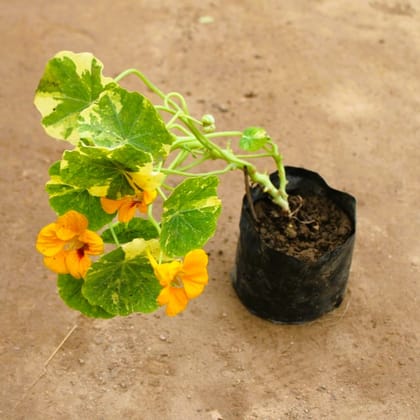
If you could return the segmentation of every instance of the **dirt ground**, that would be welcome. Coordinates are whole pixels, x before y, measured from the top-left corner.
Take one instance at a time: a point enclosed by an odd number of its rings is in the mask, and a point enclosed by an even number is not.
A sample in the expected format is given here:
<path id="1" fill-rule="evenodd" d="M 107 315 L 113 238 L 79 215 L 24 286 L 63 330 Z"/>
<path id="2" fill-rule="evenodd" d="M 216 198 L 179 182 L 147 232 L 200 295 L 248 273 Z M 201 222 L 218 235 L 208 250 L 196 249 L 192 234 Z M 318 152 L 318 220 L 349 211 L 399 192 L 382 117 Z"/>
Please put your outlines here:
<path id="1" fill-rule="evenodd" d="M 0 266 L 1 270 L 0 419 L 305 419 L 420 419 L 419 310 L 420 225 L 418 205 L 420 198 L 420 1 L 254 0 L 171 0 L 32 1 L 16 0 L 2 3 L 0 15 L 2 29 L 0 182 L 1 216 Z M 218 232 L 206 248 L 211 254 L 209 287 L 180 317 L 167 318 L 162 311 L 154 315 L 137 315 L 109 320 L 91 320 L 78 315 L 63 304 L 56 293 L 55 276 L 46 270 L 33 245 L 39 229 L 55 218 L 44 191 L 48 166 L 59 158 L 64 145 L 49 138 L 39 124 L 40 118 L 31 101 L 46 61 L 59 50 L 91 51 L 103 61 L 106 75 L 115 75 L 129 67 L 139 68 L 164 90 L 185 93 L 194 114 L 213 113 L 220 129 L 242 129 L 251 125 L 263 125 L 278 143 L 288 165 L 301 166 L 320 172 L 332 186 L 352 193 L 358 200 L 357 240 L 347 295 L 340 308 L 319 320 L 302 326 L 277 326 L 251 315 L 239 302 L 230 284 L 230 274 L 233 265 L 243 182 L 240 172 L 223 177 L 219 191 L 224 205 Z M 138 80 L 128 79 L 126 87 L 141 88 Z"/>

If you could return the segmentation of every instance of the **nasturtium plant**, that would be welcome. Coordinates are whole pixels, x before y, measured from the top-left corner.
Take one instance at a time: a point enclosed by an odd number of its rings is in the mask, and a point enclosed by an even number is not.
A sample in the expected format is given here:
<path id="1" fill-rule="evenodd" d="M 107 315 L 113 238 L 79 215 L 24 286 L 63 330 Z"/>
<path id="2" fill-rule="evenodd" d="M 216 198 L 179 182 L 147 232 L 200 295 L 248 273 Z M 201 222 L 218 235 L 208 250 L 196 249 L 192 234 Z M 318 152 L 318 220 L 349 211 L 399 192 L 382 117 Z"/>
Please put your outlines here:
<path id="1" fill-rule="evenodd" d="M 184 311 L 190 300 L 200 296 L 208 282 L 208 257 L 203 247 L 214 234 L 221 211 L 221 202 L 216 191 L 220 175 L 239 168 L 253 182 L 259 184 L 285 212 L 290 212 L 287 199 L 285 172 L 277 146 L 262 127 L 249 127 L 242 131 L 216 132 L 214 117 L 208 113 L 199 120 L 190 115 L 185 99 L 178 93 L 164 93 L 138 70 L 130 69 L 113 78 L 103 75 L 103 64 L 91 54 L 62 51 L 49 60 L 36 90 L 34 102 L 42 117 L 42 125 L 49 136 L 70 143 L 61 158 L 50 166 L 46 189 L 51 207 L 57 213 L 57 219 L 40 230 L 35 246 L 44 257 L 44 264 L 58 275 L 58 294 L 68 306 L 89 317 L 104 318 L 128 315 L 135 312 L 149 313 L 164 305 L 169 317 Z M 136 75 L 160 102 L 155 104 L 140 92 L 129 92 L 119 82 L 129 75 Z M 267 173 L 258 171 L 252 160 L 272 157 L 279 173 L 280 185 L 274 186 Z M 199 167 L 203 162 L 216 159 L 225 163 L 222 169 L 200 172 Z M 234 140 L 242 152 L 234 152 Z"/>

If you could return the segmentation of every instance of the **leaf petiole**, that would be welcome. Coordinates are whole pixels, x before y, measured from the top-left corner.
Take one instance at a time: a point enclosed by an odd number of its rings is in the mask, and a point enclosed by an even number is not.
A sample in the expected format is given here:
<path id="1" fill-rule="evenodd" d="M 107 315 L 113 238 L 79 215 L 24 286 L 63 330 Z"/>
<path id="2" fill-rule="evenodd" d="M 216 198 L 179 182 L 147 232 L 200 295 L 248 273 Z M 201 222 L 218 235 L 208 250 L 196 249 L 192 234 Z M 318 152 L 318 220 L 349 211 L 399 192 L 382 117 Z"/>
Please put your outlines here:
<path id="1" fill-rule="evenodd" d="M 120 243 L 116 234 L 113 228 L 115 223 L 109 223 L 108 226 L 115 243 L 117 247 L 120 247 Z"/>

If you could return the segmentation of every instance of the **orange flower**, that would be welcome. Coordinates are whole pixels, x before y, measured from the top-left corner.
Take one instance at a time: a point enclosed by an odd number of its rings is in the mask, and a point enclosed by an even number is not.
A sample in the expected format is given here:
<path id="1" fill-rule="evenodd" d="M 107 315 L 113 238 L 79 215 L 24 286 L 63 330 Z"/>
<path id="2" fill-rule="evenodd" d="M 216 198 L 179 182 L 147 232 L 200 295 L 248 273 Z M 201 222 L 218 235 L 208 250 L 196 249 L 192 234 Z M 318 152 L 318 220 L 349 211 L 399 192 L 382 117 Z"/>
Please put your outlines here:
<path id="1" fill-rule="evenodd" d="M 159 305 L 166 305 L 166 314 L 170 316 L 176 315 L 184 310 L 187 305 L 189 300 L 199 296 L 208 282 L 208 275 L 207 270 L 208 256 L 201 248 L 190 252 L 186 255 L 183 262 L 177 261 L 173 261 L 169 263 L 158 264 L 152 255 L 149 253 L 149 260 L 154 270 L 156 276 L 163 288 L 157 298 Z"/>
<path id="2" fill-rule="evenodd" d="M 103 197 L 101 197 L 101 205 L 105 212 L 112 214 L 118 211 L 118 220 L 121 222 L 127 222 L 131 220 L 134 216 L 137 208 L 141 213 L 147 213 L 147 209 L 148 205 L 152 203 L 155 199 L 158 193 L 155 191 L 150 192 L 146 190 L 140 193 L 139 193 L 134 196 L 127 196 L 123 198 L 118 200 L 114 200 Z"/>
<path id="3" fill-rule="evenodd" d="M 118 220 L 121 222 L 128 222 L 133 218 L 137 209 L 142 213 L 147 213 L 147 207 L 156 199 L 157 195 L 156 189 L 160 186 L 165 175 L 159 172 L 153 171 L 153 165 L 149 163 L 136 172 L 125 172 L 125 175 L 129 183 L 135 192 L 135 195 L 123 197 L 122 199 L 115 200 L 104 197 L 101 198 L 101 203 L 105 212 L 112 214 L 118 211 Z"/>
<path id="4" fill-rule="evenodd" d="M 44 262 L 47 267 L 53 271 L 60 274 L 70 274 L 76 278 L 84 277 L 91 264 L 90 255 L 100 255 L 104 250 L 102 238 L 94 232 L 87 229 L 88 225 L 88 221 L 85 216 L 75 211 L 71 210 L 58 218 L 57 221 L 46 226 L 41 230 L 37 238 L 36 247 L 39 252 L 44 255 Z"/>

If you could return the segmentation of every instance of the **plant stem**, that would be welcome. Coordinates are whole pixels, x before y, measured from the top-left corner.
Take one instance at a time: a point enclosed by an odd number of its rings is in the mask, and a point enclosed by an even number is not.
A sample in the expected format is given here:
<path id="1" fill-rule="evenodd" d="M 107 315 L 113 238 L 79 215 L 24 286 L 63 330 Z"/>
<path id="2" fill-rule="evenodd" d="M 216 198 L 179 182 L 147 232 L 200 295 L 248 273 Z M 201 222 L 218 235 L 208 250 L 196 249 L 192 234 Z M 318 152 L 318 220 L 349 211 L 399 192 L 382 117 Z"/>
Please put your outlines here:
<path id="1" fill-rule="evenodd" d="M 244 155 L 239 154 L 235 155 L 239 158 L 250 159 L 256 159 L 268 157 L 273 157 L 271 153 L 261 153 L 259 154 L 242 154 Z"/>
<path id="2" fill-rule="evenodd" d="M 162 169 L 161 172 L 168 175 L 179 175 L 185 177 L 201 177 L 208 176 L 221 175 L 238 168 L 234 165 L 227 165 L 224 169 L 218 170 L 202 173 L 191 173 L 180 170 L 178 170 Z"/>
<path id="3" fill-rule="evenodd" d="M 157 190 L 159 194 L 162 198 L 165 202 L 167 198 L 167 197 L 165 193 L 163 192 L 162 188 L 158 187 Z"/>
<path id="4" fill-rule="evenodd" d="M 115 82 L 118 82 L 129 75 L 133 74 L 140 78 L 145 85 L 153 92 L 159 96 L 160 98 L 165 99 L 166 95 L 156 86 L 141 72 L 136 69 L 127 69 L 121 73 L 116 77 L 114 79 Z"/>
<path id="5" fill-rule="evenodd" d="M 189 154 L 190 153 L 186 150 L 182 149 L 174 159 L 171 163 L 167 169 L 171 170 L 174 169 L 175 169 L 183 163 L 188 156 Z"/>
<path id="6" fill-rule="evenodd" d="M 153 215 L 153 206 L 151 203 L 148 207 L 147 212 L 149 221 L 153 224 L 157 231 L 160 236 L 161 229 L 159 224 L 156 220 Z"/>
<path id="7" fill-rule="evenodd" d="M 111 232 L 111 234 L 117 247 L 121 246 L 120 245 L 118 238 L 113 228 L 113 224 L 112 223 L 108 223 L 110 224 L 108 225 Z"/>
<path id="8" fill-rule="evenodd" d="M 203 134 L 190 121 L 183 118 L 183 117 L 179 117 L 197 139 L 210 153 L 215 158 L 219 158 L 226 161 L 234 169 L 246 169 L 252 181 L 262 186 L 264 191 L 271 196 L 273 202 L 280 206 L 286 213 L 290 213 L 290 209 L 287 198 L 287 193 L 285 192 L 285 184 L 284 169 L 279 155 L 276 157 L 273 156 L 277 149 L 273 143 L 273 153 L 272 155 L 276 162 L 279 172 L 280 180 L 284 189 L 275 187 L 267 174 L 259 173 L 254 165 L 243 159 L 235 155 L 230 150 L 222 149 L 217 145 L 212 142 Z"/>
<path id="9" fill-rule="evenodd" d="M 216 132 L 208 133 L 207 132 L 206 137 L 210 139 L 214 138 L 233 137 L 237 137 L 242 135 L 242 131 L 224 131 L 222 132 Z M 176 142 L 182 142 L 195 140 L 197 138 L 194 136 L 187 136 L 183 137 L 179 136 L 178 137 Z"/>
<path id="10" fill-rule="evenodd" d="M 158 106 L 156 108 L 172 114 L 173 116 L 168 124 L 171 129 L 180 129 L 187 137 L 175 141 L 170 150 L 182 149 L 189 154 L 194 149 L 200 149 L 199 143 L 209 154 L 208 158 L 221 159 L 227 162 L 228 166 L 224 169 L 220 171 L 214 171 L 213 174 L 222 174 L 234 169 L 246 170 L 252 181 L 261 185 L 264 191 L 272 197 L 273 202 L 277 204 L 286 212 L 290 214 L 290 210 L 287 198 L 286 187 L 287 182 L 281 156 L 276 145 L 270 142 L 273 150 L 267 154 L 243 155 L 235 155 L 232 151 L 222 148 L 209 139 L 230 136 L 239 136 L 243 133 L 237 131 L 203 134 L 195 125 L 201 123 L 189 114 L 188 108 L 185 100 L 179 93 L 173 92 L 166 95 L 158 88 L 142 73 L 135 69 L 128 69 L 117 76 L 114 80 L 118 82 L 128 75 L 133 74 L 140 78 L 147 87 L 164 101 L 164 107 Z M 280 181 L 279 189 L 275 187 L 267 174 L 259 173 L 254 165 L 244 159 L 263 157 L 271 156 L 276 164 Z M 168 169 L 161 169 L 162 172 L 168 174 L 176 174 L 186 176 L 201 176 L 204 174 L 191 174 L 181 170 L 177 171 L 175 168 L 186 158 L 183 154 L 177 156 Z M 175 123 L 176 119 L 180 120 L 188 130 L 181 126 Z M 156 221 L 152 218 L 152 222 L 159 228 Z M 173 98 L 178 99 L 182 104 L 178 104 Z M 189 135 L 189 131 L 193 135 L 191 139 Z M 199 142 L 195 143 L 194 137 Z"/>
<path id="11" fill-rule="evenodd" d="M 273 150 L 272 157 L 275 161 L 279 177 L 279 191 L 280 191 L 283 198 L 287 201 L 288 196 L 286 192 L 287 181 L 285 169 L 283 163 L 283 159 L 282 155 L 278 152 L 278 148 L 276 144 L 269 142 L 272 146 Z"/>
<path id="12" fill-rule="evenodd" d="M 196 160 L 189 164 L 179 169 L 181 171 L 185 172 L 201 164 L 207 160 L 208 160 L 208 157 L 206 156 L 202 156 L 200 159 Z"/>
<path id="13" fill-rule="evenodd" d="M 277 204 L 286 212 L 290 215 L 290 209 L 287 198 L 284 197 L 284 192 L 274 186 L 271 181 L 267 174 L 263 174 L 256 172 L 257 171 L 252 172 L 254 168 L 248 167 L 248 173 L 251 179 L 262 186 L 264 191 L 271 196 L 273 202 Z"/>

